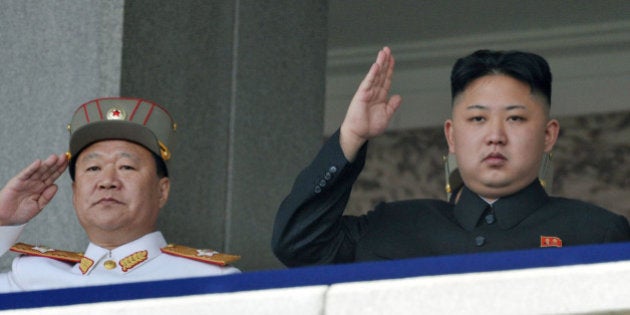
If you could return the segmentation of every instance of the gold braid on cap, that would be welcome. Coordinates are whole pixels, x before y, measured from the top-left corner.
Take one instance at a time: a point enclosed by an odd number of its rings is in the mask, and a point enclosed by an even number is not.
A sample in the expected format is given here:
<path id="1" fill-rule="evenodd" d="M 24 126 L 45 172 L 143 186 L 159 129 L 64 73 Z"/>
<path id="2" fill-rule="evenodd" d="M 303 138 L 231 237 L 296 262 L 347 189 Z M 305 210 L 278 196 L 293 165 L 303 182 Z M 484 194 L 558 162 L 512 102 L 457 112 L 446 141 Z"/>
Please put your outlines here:
<path id="1" fill-rule="evenodd" d="M 171 154 L 169 150 L 162 142 L 158 140 L 158 144 L 160 148 L 161 156 L 162 157 L 164 161 L 166 161 L 170 160 L 171 156 Z"/>

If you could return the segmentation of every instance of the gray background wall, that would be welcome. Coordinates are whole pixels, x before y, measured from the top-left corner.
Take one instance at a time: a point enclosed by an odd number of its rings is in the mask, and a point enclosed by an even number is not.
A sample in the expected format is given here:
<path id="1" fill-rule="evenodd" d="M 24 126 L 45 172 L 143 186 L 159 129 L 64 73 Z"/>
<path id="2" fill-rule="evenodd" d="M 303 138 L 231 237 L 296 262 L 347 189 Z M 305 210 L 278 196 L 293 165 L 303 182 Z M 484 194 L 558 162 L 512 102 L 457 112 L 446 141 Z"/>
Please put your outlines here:
<path id="1" fill-rule="evenodd" d="M 0 181 L 5 182 L 34 159 L 66 151 L 68 138 L 66 126 L 74 109 L 86 101 L 102 96 L 121 95 L 147 98 L 168 107 L 178 123 L 178 143 L 174 151 L 172 170 L 173 191 L 159 223 L 169 242 L 212 248 L 242 255 L 238 268 L 249 270 L 281 267 L 270 251 L 271 226 L 277 206 L 290 188 L 292 178 L 316 150 L 322 136 L 326 49 L 326 1 L 320 1 L 82 1 L 17 1 L 0 1 L 0 65 L 0 94 L 3 98 L 2 141 L 6 149 L 0 171 Z M 28 224 L 21 241 L 48 245 L 55 248 L 81 251 L 88 242 L 72 211 L 69 176 L 65 175 L 59 180 L 60 192 L 43 213 Z M 7 269 L 12 253 L 2 257 L 3 266 Z M 295 137 L 296 130 L 300 130 L 299 141 Z"/>
<path id="2" fill-rule="evenodd" d="M 184 242 L 193 246 L 216 246 L 225 251 L 241 254 L 244 259 L 237 265 L 245 270 L 278 267 L 270 249 L 271 228 L 276 208 L 290 188 L 291 178 L 314 153 L 320 140 L 323 120 L 326 43 L 326 1 L 159 1 L 127 1 L 125 7 L 121 94 L 150 98 L 167 105 L 178 120 L 179 153 L 173 171 L 173 196 L 159 222 L 169 241 Z M 300 129 L 299 140 L 294 133 Z"/>
<path id="3" fill-rule="evenodd" d="M 0 165 L 0 182 L 4 183 L 20 170 L 38 158 L 44 158 L 53 153 L 62 153 L 67 150 L 68 138 L 67 125 L 75 108 L 82 103 L 99 96 L 119 95 L 122 36 L 123 1 L 73 1 L 37 1 L 3 0 L 0 4 L 0 88 L 2 114 L 0 118 L 0 140 L 4 148 Z M 47 245 L 53 247 L 74 250 L 84 250 L 87 240 L 75 217 L 71 202 L 70 178 L 66 173 L 58 181 L 60 189 L 56 197 L 44 211 L 27 225 L 21 241 Z M 2 259 L 2 266 L 6 268 L 9 264 L 13 254 L 5 254 Z"/>

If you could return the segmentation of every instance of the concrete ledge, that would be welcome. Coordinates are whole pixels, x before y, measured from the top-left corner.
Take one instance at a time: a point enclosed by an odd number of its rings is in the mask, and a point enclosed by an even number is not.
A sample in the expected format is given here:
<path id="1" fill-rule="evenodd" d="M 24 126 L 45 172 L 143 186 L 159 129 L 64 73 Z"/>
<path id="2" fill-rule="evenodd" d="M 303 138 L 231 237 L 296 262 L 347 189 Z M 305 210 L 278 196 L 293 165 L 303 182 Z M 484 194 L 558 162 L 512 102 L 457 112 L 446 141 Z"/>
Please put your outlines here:
<path id="1" fill-rule="evenodd" d="M 149 314 L 153 315 L 164 314 L 285 314 L 318 315 L 323 313 L 324 297 L 328 286 L 312 286 L 286 289 L 279 289 L 198 295 L 152 299 L 106 302 L 65 306 L 49 307 L 8 311 L 12 314 L 21 314 L 66 315 L 75 314 L 80 315 L 89 314 L 93 315 L 132 314 Z"/>
<path id="2" fill-rule="evenodd" d="M 394 280 L 387 280 L 333 285 L 327 293 L 325 314 L 525 314 L 568 314 L 615 311 L 625 310 L 630 314 L 630 261 L 587 265 L 476 273 L 422 277 Z"/>
<path id="3" fill-rule="evenodd" d="M 589 314 L 605 312 L 630 313 L 630 243 L 612 244 L 526 250 L 478 254 L 445 256 L 378 262 L 346 264 L 253 272 L 234 275 L 54 290 L 0 294 L 0 309 L 12 314 L 131 314 L 144 313 L 159 314 L 213 312 L 224 314 L 389 314 L 422 313 L 451 314 L 472 313 L 495 314 Z"/>

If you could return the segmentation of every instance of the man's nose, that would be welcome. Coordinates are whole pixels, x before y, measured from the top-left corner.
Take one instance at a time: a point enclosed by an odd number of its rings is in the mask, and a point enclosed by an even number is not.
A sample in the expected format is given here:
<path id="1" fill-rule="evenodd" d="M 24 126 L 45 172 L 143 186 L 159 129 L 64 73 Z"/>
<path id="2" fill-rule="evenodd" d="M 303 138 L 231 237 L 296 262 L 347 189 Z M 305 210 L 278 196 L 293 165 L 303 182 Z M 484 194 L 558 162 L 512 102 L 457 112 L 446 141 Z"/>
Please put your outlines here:
<path id="1" fill-rule="evenodd" d="M 502 121 L 498 119 L 494 119 L 488 124 L 488 128 L 486 138 L 486 143 L 489 145 L 504 145 L 507 141 L 507 137 L 505 131 L 505 127 Z"/>
<path id="2" fill-rule="evenodd" d="M 115 188 L 119 186 L 119 183 L 115 169 L 111 168 L 104 168 L 101 173 L 101 176 L 99 180 L 99 188 L 104 189 L 111 189 Z"/>

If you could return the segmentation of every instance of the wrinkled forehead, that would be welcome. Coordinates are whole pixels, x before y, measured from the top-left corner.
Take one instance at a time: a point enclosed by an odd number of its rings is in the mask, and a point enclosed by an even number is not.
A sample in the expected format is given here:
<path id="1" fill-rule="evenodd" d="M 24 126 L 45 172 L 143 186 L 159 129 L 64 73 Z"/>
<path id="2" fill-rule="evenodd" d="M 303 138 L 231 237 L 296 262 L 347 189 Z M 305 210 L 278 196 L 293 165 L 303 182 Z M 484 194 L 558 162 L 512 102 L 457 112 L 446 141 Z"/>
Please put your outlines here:
<path id="1" fill-rule="evenodd" d="M 77 157 L 77 163 L 85 162 L 93 160 L 116 159 L 121 159 L 125 158 L 134 160 L 138 162 L 148 162 L 153 159 L 151 151 L 139 144 L 130 141 L 122 140 L 104 140 L 93 143 L 82 150 Z"/>

